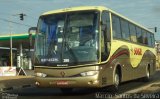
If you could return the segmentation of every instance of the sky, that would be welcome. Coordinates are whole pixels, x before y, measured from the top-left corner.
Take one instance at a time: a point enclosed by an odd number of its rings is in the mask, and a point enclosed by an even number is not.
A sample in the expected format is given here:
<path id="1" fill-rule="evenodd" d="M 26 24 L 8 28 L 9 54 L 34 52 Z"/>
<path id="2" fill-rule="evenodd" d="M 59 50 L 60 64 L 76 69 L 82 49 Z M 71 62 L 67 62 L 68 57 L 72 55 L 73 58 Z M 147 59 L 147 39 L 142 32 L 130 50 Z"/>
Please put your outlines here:
<path id="1" fill-rule="evenodd" d="M 81 6 L 104 6 L 109 8 L 121 14 L 138 23 L 152 30 L 154 30 L 151 28 L 158 27 L 158 31 L 155 35 L 156 40 L 160 40 L 160 8 L 159 3 L 160 5 L 160 0 L 0 0 L 0 35 L 10 34 L 11 32 L 14 34 L 27 33 L 29 27 L 33 27 L 37 25 L 38 19 L 41 14 L 47 11 L 64 8 L 70 7 Z M 27 15 L 24 17 L 24 21 L 21 21 L 18 14 L 21 14 L 19 13 L 23 13 Z M 9 21 L 17 22 L 15 23 L 7 22 Z"/>

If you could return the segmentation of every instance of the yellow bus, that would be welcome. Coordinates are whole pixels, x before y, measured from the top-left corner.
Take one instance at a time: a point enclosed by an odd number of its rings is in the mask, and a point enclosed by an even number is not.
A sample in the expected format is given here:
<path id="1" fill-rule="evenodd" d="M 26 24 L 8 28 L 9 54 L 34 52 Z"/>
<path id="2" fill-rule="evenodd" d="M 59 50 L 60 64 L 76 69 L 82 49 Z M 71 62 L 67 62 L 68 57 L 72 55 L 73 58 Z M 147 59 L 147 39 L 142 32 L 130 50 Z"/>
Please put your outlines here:
<path id="1" fill-rule="evenodd" d="M 121 82 L 127 81 L 139 78 L 144 78 L 145 81 L 149 80 L 151 75 L 155 72 L 155 64 L 156 60 L 154 44 L 155 43 L 154 34 L 146 28 L 123 16 L 105 7 L 101 6 L 87 6 L 83 7 L 78 7 L 68 8 L 46 12 L 40 16 L 36 30 L 37 31 L 35 41 L 34 67 L 36 76 L 36 85 L 40 87 L 55 87 L 60 88 L 63 92 L 70 91 L 74 88 L 108 88 L 105 86 L 110 86 L 114 91 L 118 91 L 118 87 Z"/>

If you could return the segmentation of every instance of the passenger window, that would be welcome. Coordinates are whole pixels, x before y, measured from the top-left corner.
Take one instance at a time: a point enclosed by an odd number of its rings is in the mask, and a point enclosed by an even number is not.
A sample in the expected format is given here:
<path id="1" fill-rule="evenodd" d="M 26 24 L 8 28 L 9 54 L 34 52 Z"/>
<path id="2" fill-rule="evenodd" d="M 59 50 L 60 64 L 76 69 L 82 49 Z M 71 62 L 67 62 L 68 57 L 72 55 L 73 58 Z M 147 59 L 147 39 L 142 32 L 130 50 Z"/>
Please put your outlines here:
<path id="1" fill-rule="evenodd" d="M 145 30 L 142 30 L 142 38 L 143 44 L 148 44 L 147 34 Z"/>
<path id="2" fill-rule="evenodd" d="M 136 28 L 135 25 L 134 25 L 130 23 L 129 26 L 130 32 L 130 36 L 132 37 L 130 37 L 132 42 L 137 42 L 136 32 Z"/>
<path id="3" fill-rule="evenodd" d="M 126 40 L 130 40 L 129 27 L 128 22 L 122 19 L 121 20 L 121 26 L 122 34 L 122 38 Z"/>
<path id="4" fill-rule="evenodd" d="M 136 27 L 137 39 L 138 42 L 141 43 L 142 43 L 142 32 L 140 28 L 138 27 Z"/>
<path id="5" fill-rule="evenodd" d="M 148 42 L 148 46 L 152 46 L 151 35 L 148 31 L 147 33 Z"/>
<path id="6" fill-rule="evenodd" d="M 119 17 L 118 17 L 114 15 L 112 15 L 112 27 L 113 25 L 112 29 L 113 37 L 116 38 L 122 38 L 121 30 L 120 25 L 120 21 Z"/>
<path id="7" fill-rule="evenodd" d="M 152 47 L 156 46 L 155 45 L 155 43 L 154 34 L 151 34 L 151 35 Z"/>

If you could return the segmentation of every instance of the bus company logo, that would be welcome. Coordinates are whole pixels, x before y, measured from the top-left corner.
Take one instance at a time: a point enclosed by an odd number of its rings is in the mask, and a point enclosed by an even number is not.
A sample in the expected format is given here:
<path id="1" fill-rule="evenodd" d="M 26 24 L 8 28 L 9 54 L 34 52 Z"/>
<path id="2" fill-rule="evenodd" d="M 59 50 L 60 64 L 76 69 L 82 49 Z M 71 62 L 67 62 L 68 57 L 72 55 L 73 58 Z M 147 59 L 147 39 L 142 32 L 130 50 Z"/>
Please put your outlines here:
<path id="1" fill-rule="evenodd" d="M 142 55 L 142 49 L 140 48 L 135 48 L 134 51 L 134 55 Z"/>
<path id="2" fill-rule="evenodd" d="M 60 73 L 63 78 L 65 76 L 65 72 L 63 71 L 60 72 Z"/>

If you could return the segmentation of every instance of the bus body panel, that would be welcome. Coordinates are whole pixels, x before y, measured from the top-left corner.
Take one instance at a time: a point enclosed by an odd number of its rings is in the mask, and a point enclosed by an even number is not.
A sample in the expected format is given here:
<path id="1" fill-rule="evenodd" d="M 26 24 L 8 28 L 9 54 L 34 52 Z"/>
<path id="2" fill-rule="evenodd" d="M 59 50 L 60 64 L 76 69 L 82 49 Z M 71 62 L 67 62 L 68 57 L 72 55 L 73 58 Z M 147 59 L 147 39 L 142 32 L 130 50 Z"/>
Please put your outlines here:
<path id="1" fill-rule="evenodd" d="M 101 86 L 99 82 L 100 82 L 99 79 L 99 72 L 96 74 L 92 76 L 90 76 L 84 77 L 79 74 L 84 72 L 91 71 L 97 71 L 99 67 L 97 66 L 89 66 L 87 67 L 77 67 L 64 69 L 64 68 L 59 69 L 43 67 L 44 68 L 36 67 L 35 68 L 35 72 L 38 73 L 43 73 L 47 75 L 46 77 L 36 77 L 36 81 L 38 82 L 40 87 L 99 87 Z M 63 85 L 63 81 L 64 82 L 68 83 Z M 56 84 L 59 83 L 62 82 L 62 84 L 58 84 L 60 85 Z"/>
<path id="2" fill-rule="evenodd" d="M 146 69 L 149 64 L 150 66 L 150 72 L 152 76 L 155 71 L 155 62 L 156 58 L 155 53 L 155 49 L 153 48 L 146 47 L 144 46 L 131 43 L 130 43 L 126 41 L 117 40 L 113 40 L 111 44 L 111 54 L 109 59 L 108 62 L 112 61 L 112 64 L 111 62 L 110 67 L 117 67 L 115 66 L 120 65 L 121 67 L 122 79 L 120 80 L 125 81 L 136 79 L 139 78 L 146 76 Z M 141 52 L 138 53 L 137 51 L 137 54 L 135 49 L 141 49 Z"/>
<path id="3" fill-rule="evenodd" d="M 116 51 L 109 60 L 108 62 L 102 65 L 99 65 L 103 68 L 100 72 L 101 74 L 99 78 L 103 80 L 101 80 L 102 82 L 102 86 L 106 86 L 111 85 L 115 82 L 113 82 L 113 77 L 115 69 L 116 69 L 118 65 L 119 66 L 121 67 L 121 82 L 123 82 L 139 78 L 147 76 L 146 75 L 146 70 L 148 65 L 150 65 L 150 72 L 152 76 L 155 72 L 155 55 L 150 51 L 146 51 L 142 57 L 142 58 L 139 64 L 135 67 L 136 68 L 132 67 L 129 56 L 128 48 L 118 48 L 120 49 Z M 105 80 L 103 79 L 106 78 Z M 112 58 L 113 57 L 115 58 Z"/>

